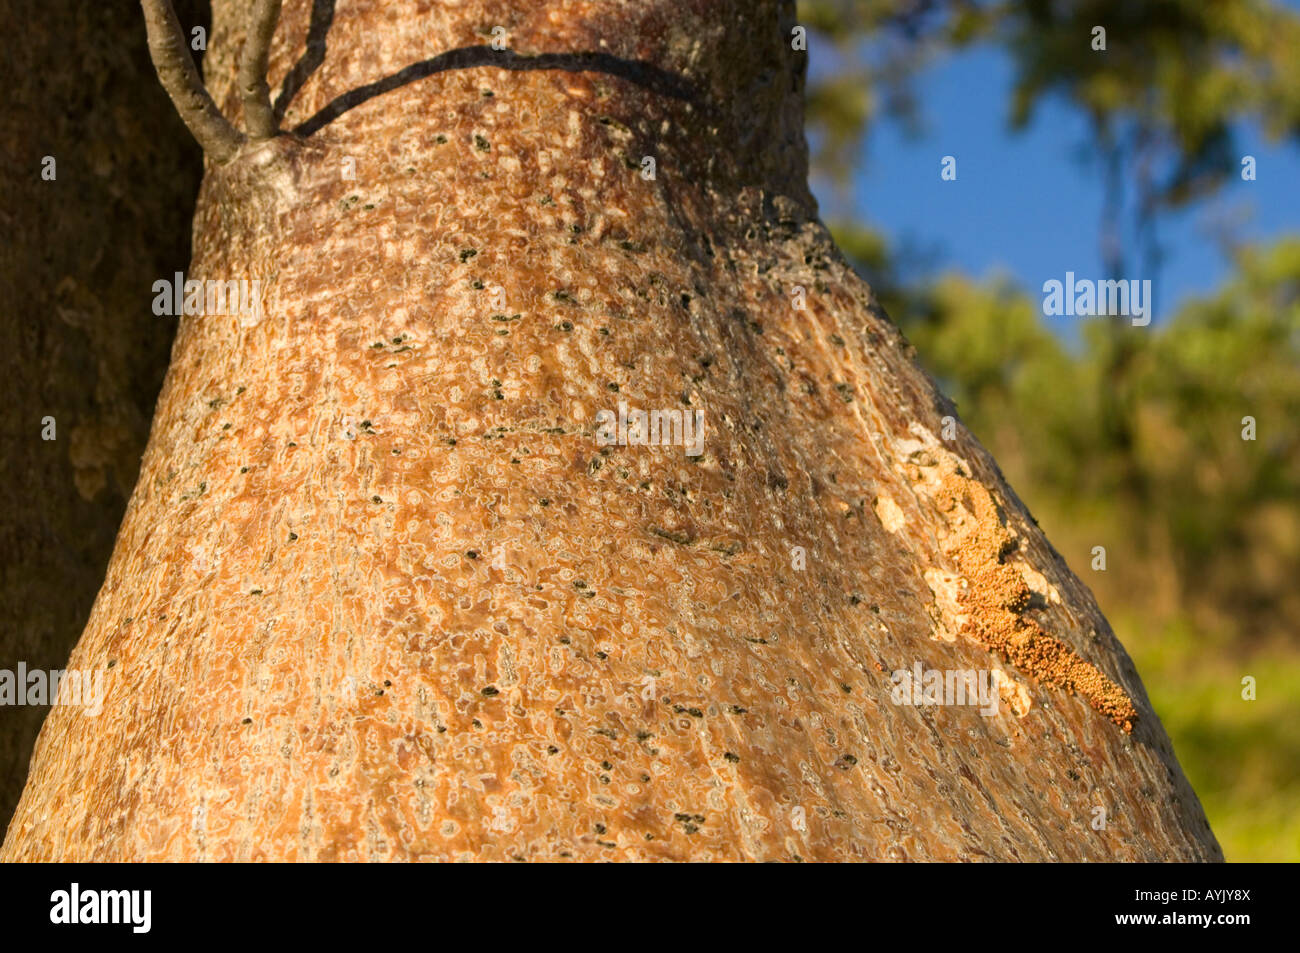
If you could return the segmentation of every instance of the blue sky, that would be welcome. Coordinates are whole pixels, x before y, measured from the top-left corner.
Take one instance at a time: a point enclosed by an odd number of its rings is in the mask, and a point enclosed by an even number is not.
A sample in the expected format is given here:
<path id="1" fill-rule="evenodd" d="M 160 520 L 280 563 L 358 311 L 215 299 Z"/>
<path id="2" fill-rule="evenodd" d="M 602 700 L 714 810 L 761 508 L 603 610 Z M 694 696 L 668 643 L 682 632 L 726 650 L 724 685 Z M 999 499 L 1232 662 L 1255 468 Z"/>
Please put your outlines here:
<path id="1" fill-rule="evenodd" d="M 915 138 L 887 118 L 873 125 L 848 190 L 837 195 L 826 183 L 813 183 L 825 220 L 848 216 L 881 230 L 895 248 L 903 244 L 926 251 L 932 268 L 959 270 L 979 278 L 1005 273 L 1038 296 L 1044 281 L 1074 271 L 1078 277 L 1104 278 L 1100 247 L 1104 172 L 1095 157 L 1087 162 L 1088 128 L 1083 116 L 1059 98 L 1041 101 L 1028 128 L 1012 133 L 1007 123 L 1013 65 L 999 49 L 982 47 L 942 58 L 916 77 L 914 87 L 923 129 Z M 1300 146 L 1268 142 L 1254 128 L 1239 129 L 1239 152 L 1257 157 L 1257 181 L 1242 181 L 1239 174 L 1211 198 L 1159 219 L 1158 230 L 1165 256 L 1154 286 L 1156 324 L 1186 298 L 1215 289 L 1231 270 L 1210 227 L 1219 216 L 1233 222 L 1233 236 L 1250 242 L 1300 230 Z M 957 181 L 940 180 L 940 162 L 946 154 L 957 158 Z M 1147 278 L 1135 262 L 1126 277 Z M 813 47 L 814 77 L 819 52 Z"/>

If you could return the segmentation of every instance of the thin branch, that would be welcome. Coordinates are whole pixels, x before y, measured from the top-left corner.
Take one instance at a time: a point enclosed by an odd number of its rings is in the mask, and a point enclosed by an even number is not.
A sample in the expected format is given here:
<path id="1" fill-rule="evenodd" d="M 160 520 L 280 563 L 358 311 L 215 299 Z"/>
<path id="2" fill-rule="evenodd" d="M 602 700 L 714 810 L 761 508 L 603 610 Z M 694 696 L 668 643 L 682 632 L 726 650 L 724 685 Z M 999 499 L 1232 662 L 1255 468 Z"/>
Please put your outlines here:
<path id="1" fill-rule="evenodd" d="M 249 134 L 254 140 L 271 138 L 278 133 L 278 124 L 270 100 L 270 92 L 266 77 L 270 44 L 280 15 L 281 0 L 255 0 L 248 31 L 240 56 L 238 80 L 244 106 L 245 120 Z"/>
<path id="2" fill-rule="evenodd" d="M 244 137 L 221 113 L 204 86 L 192 59 L 184 33 L 169 0 L 141 0 L 151 56 L 160 80 L 183 120 L 205 152 L 215 161 L 222 162 L 229 160 L 244 142 Z"/>

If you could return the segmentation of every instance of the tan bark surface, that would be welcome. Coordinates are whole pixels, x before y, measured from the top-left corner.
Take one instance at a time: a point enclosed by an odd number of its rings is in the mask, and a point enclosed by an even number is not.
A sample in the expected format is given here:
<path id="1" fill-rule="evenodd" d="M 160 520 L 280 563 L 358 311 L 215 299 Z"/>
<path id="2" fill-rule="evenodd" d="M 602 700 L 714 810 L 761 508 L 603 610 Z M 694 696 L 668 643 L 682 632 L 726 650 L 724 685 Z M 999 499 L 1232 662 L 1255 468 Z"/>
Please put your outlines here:
<path id="1" fill-rule="evenodd" d="M 323 63 L 295 97 L 286 122 L 313 130 L 304 143 L 282 138 L 208 174 L 200 200 L 192 277 L 267 281 L 265 318 L 192 317 L 183 322 L 140 478 L 104 586 L 72 664 L 109 670 L 107 703 L 98 719 L 59 707 L 43 729 L 28 786 L 0 854 L 4 859 L 1218 859 L 1221 854 L 1132 665 L 1083 585 L 1065 566 L 968 431 L 941 439 L 948 406 L 830 241 L 808 193 L 801 119 L 802 55 L 789 50 L 792 5 L 764 0 L 535 0 L 449 4 L 358 1 L 337 5 Z M 926 669 L 1000 669 L 1009 678 L 1000 712 L 893 704 L 891 673 L 920 661 Z M 705 449 L 597 445 L 594 416 L 622 400 L 634 408 L 703 410 Z M 236 115 L 235 62 L 247 3 L 219 2 L 209 75 L 219 105 Z M 500 24 L 513 53 L 444 56 L 321 123 L 311 119 L 341 96 L 450 50 L 486 44 Z M 274 90 L 304 51 L 310 10 L 288 1 L 270 62 Z M 658 160 L 654 181 L 639 174 L 644 155 Z"/>
<path id="2" fill-rule="evenodd" d="M 61 669 L 86 623 L 135 480 L 176 322 L 152 315 L 146 295 L 153 280 L 185 267 L 202 159 L 161 90 L 148 60 L 138 8 L 129 3 L 76 0 L 0 0 L 5 98 L 0 115 L 0 375 L 7 402 L 0 429 L 0 669 L 15 671 L 20 661 L 32 669 Z M 7 825 L 26 778 L 29 759 L 46 707 L 0 705 L 0 828 Z M 42 440 L 42 419 L 55 417 L 56 440 Z M 56 159 L 56 180 L 42 179 L 42 159 Z M 177 4 L 191 24 L 198 3 Z"/>

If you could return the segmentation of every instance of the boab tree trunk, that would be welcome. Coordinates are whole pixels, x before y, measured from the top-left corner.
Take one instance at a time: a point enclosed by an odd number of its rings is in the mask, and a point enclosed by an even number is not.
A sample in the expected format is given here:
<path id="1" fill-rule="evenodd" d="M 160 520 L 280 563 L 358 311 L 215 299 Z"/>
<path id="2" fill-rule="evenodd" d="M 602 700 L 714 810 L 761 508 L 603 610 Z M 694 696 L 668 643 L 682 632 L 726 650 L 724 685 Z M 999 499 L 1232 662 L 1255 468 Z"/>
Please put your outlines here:
<path id="1" fill-rule="evenodd" d="M 984 451 L 961 426 L 826 235 L 807 189 L 801 110 L 802 53 L 791 50 L 792 5 L 768 0 L 405 3 L 288 1 L 270 55 L 271 88 L 294 94 L 279 138 L 208 133 L 213 156 L 198 209 L 192 278 L 263 283 L 263 314 L 190 316 L 183 321 L 140 478 L 103 589 L 71 666 L 108 672 L 107 702 L 98 719 L 59 706 L 46 722 L 4 858 L 185 859 L 1212 859 L 1220 852 L 1130 662 L 1087 592 L 1045 540 Z M 995 715 L 972 705 L 902 705 L 900 670 L 1000 671 Z M 237 56 L 254 3 L 218 1 L 208 81 L 225 116 L 244 115 Z M 704 415 L 703 447 L 605 444 L 620 406 Z"/>

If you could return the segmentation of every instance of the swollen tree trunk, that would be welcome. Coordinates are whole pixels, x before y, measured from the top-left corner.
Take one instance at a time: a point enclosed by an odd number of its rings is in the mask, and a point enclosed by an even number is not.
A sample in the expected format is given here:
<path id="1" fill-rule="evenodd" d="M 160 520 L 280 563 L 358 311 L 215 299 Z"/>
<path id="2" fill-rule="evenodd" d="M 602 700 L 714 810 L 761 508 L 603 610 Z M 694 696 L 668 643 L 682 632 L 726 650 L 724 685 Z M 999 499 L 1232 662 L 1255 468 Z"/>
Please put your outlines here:
<path id="1" fill-rule="evenodd" d="M 241 141 L 230 161 L 210 164 L 197 211 L 191 278 L 263 283 L 263 314 L 184 318 L 142 470 L 104 585 L 70 667 L 108 671 L 103 714 L 53 709 L 0 857 L 7 859 L 1218 859 L 1219 850 L 1130 661 L 1096 607 L 929 380 L 819 224 L 807 186 L 801 107 L 803 53 L 791 50 L 792 4 L 763 0 L 355 2 L 344 5 L 288 0 L 270 55 L 271 89 L 295 93 L 283 124 L 297 134 Z M 971 705 L 902 705 L 903 670 L 1001 671 L 996 714 Z M 703 448 L 606 444 L 602 415 L 634 410 L 703 412 Z M 225 116 L 242 115 L 237 58 L 252 2 L 217 2 L 208 82 Z"/>

